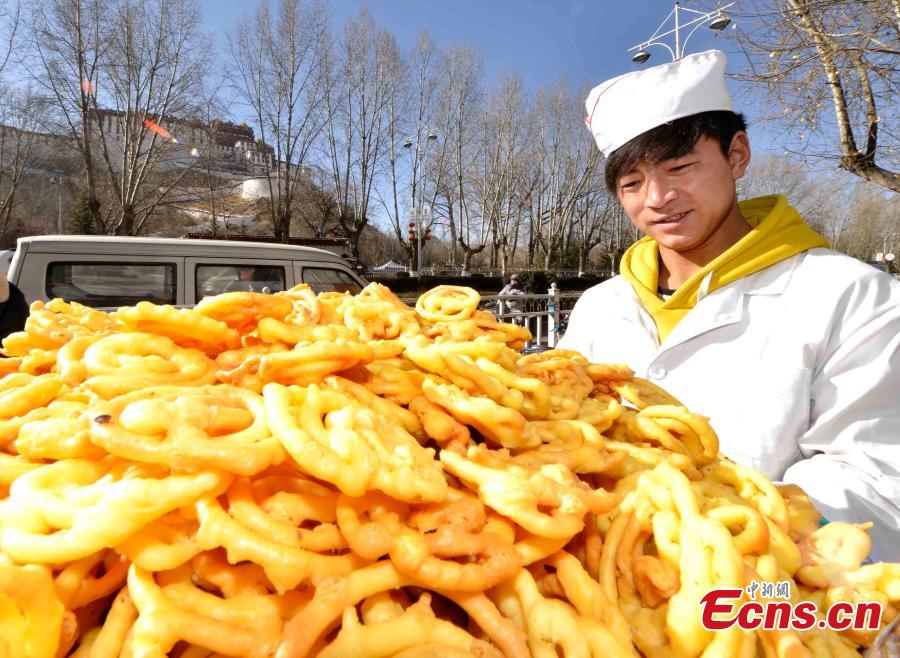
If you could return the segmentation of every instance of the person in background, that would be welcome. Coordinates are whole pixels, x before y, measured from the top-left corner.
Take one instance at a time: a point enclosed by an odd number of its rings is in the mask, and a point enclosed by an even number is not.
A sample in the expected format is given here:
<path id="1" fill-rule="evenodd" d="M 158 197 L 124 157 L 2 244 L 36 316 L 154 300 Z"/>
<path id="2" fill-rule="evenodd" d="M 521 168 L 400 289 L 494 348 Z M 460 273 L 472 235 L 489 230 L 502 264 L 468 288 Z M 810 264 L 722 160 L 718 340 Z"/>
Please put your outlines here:
<path id="1" fill-rule="evenodd" d="M 254 278 L 255 269 L 252 267 L 247 267 L 237 266 L 238 278 L 228 283 L 223 292 L 250 292 L 255 291 Z"/>
<path id="2" fill-rule="evenodd" d="M 29 306 L 22 292 L 13 284 L 8 282 L 6 272 L 0 272 L 0 340 L 13 333 L 23 330 L 29 313 Z"/>
<path id="3" fill-rule="evenodd" d="M 524 295 L 526 292 L 520 275 L 516 274 L 512 274 L 508 284 L 504 286 L 499 295 L 503 296 L 516 295 Z M 524 311 L 524 308 L 520 308 L 521 304 L 514 300 L 502 300 L 507 311 L 515 313 L 520 313 Z"/>
<path id="4" fill-rule="evenodd" d="M 708 417 L 719 437 L 721 454 L 737 462 L 761 470 L 769 479 L 801 487 L 827 520 L 875 524 L 870 531 L 873 559 L 900 562 L 900 281 L 835 250 L 805 222 L 783 195 L 737 201 L 736 185 L 751 161 L 750 144 L 743 117 L 735 112 L 725 82 L 726 57 L 721 51 L 710 51 L 614 78 L 596 87 L 586 99 L 587 124 L 606 159 L 606 183 L 634 224 L 646 236 L 630 247 L 621 260 L 620 275 L 586 291 L 576 304 L 559 347 L 578 351 L 594 362 L 619 362 L 667 390 L 693 411 Z"/>
<path id="5" fill-rule="evenodd" d="M 514 295 L 525 294 L 525 289 L 520 275 L 516 274 L 512 274 L 508 282 L 499 293 L 499 295 Z"/>

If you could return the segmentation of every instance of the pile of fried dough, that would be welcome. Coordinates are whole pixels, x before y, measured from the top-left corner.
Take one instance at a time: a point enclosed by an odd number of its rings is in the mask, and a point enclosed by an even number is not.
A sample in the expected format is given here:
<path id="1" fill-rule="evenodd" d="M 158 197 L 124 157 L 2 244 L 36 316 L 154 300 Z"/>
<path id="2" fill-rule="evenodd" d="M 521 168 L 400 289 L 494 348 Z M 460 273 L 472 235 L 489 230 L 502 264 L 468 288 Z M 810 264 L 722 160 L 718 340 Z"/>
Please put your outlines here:
<path id="1" fill-rule="evenodd" d="M 799 488 L 775 486 L 758 472 L 723 458 L 710 423 L 622 365 L 593 364 L 564 349 L 522 356 L 529 332 L 478 309 L 479 295 L 472 289 L 440 285 L 409 306 L 374 282 L 357 295 L 315 292 L 303 285 L 276 295 L 236 292 L 206 298 L 192 310 L 142 303 L 107 313 L 60 300 L 33 304 L 25 330 L 4 339 L 0 376 L 0 655 L 35 658 L 175 657 L 502 656 L 857 656 L 877 631 L 708 631 L 701 625 L 700 598 L 712 588 L 746 588 L 751 581 L 789 582 L 791 599 L 814 601 L 821 611 L 837 600 L 881 602 L 884 624 L 898 614 L 900 564 L 862 564 L 871 549 L 865 526 L 820 522 L 819 515 Z"/>

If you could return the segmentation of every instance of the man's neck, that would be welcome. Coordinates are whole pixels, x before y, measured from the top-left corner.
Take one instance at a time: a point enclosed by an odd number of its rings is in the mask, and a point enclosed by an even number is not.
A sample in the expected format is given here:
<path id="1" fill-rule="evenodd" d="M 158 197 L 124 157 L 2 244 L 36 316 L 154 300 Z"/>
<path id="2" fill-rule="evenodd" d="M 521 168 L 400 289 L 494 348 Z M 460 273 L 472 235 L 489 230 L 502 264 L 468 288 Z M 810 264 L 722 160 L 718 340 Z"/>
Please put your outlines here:
<path id="1" fill-rule="evenodd" d="M 673 290 L 677 289 L 694 274 L 730 248 L 751 230 L 735 202 L 727 217 L 705 242 L 688 251 L 674 251 L 659 245 L 659 266 L 658 285 Z"/>

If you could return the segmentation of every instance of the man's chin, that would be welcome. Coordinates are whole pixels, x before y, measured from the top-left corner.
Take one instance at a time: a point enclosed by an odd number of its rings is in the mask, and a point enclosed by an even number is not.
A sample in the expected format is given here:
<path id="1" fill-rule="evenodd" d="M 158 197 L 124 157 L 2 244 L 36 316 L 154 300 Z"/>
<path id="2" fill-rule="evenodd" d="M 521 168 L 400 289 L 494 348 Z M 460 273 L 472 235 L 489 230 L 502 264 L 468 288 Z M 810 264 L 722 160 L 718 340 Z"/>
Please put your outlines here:
<path id="1" fill-rule="evenodd" d="M 673 235 L 671 233 L 660 235 L 650 235 L 656 241 L 660 248 L 677 253 L 684 252 L 689 252 L 697 247 L 697 240 L 692 237 L 686 236 Z"/>

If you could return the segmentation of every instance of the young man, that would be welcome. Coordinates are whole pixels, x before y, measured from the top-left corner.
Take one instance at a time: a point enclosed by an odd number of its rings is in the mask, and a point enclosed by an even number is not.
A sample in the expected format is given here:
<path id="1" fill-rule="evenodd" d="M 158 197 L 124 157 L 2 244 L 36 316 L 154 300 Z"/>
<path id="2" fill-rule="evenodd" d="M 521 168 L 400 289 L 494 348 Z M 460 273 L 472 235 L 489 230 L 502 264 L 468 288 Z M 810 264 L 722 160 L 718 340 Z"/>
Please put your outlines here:
<path id="1" fill-rule="evenodd" d="M 623 254 L 619 276 L 586 291 L 576 304 L 560 347 L 577 350 L 596 362 L 622 362 L 679 398 L 687 407 L 710 418 L 725 456 L 763 471 L 771 479 L 801 486 L 828 520 L 872 521 L 873 559 L 900 561 L 900 284 L 885 273 L 827 248 L 827 242 L 810 229 L 782 195 L 737 202 L 736 185 L 750 163 L 750 147 L 742 115 L 735 114 L 724 82 L 725 54 L 712 50 L 610 80 L 593 89 L 587 100 L 587 123 L 606 158 L 606 181 L 637 228 L 647 235 Z"/>

